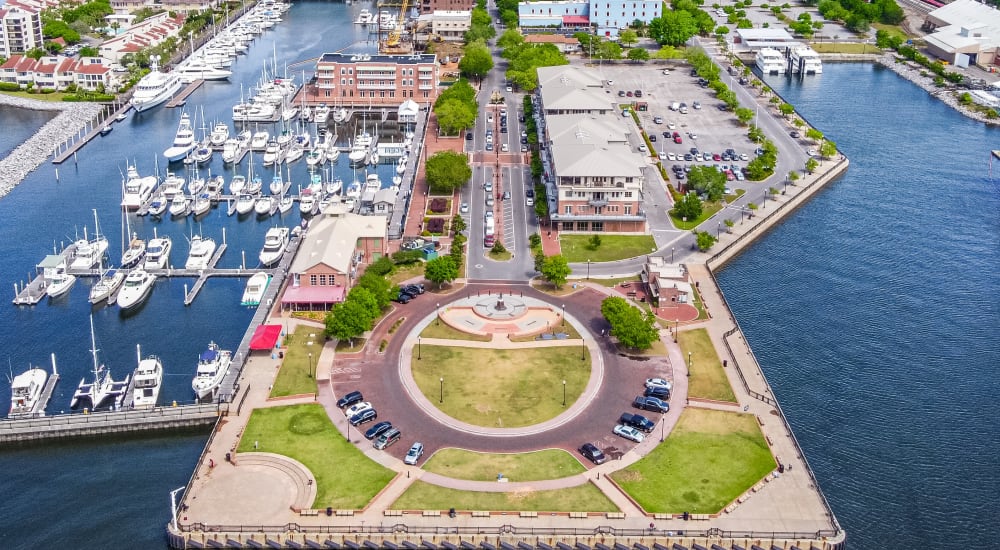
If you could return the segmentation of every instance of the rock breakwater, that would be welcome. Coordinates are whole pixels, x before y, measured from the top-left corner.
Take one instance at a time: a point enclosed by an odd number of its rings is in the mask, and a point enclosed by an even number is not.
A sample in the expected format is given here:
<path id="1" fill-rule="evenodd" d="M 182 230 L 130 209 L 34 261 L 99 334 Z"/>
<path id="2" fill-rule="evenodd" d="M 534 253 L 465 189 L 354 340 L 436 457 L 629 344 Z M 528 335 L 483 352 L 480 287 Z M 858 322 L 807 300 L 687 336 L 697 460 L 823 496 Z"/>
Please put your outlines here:
<path id="1" fill-rule="evenodd" d="M 64 144 L 68 139 L 76 134 L 104 110 L 104 105 L 95 103 L 69 103 L 47 102 L 0 94 L 0 104 L 20 108 L 36 110 L 59 111 L 58 115 L 44 125 L 32 136 L 13 150 L 8 156 L 0 160 L 0 199 L 12 191 L 27 175 L 47 159 L 59 145 Z"/>
<path id="2" fill-rule="evenodd" d="M 876 58 L 876 62 L 924 89 L 931 95 L 968 117 L 981 122 L 994 125 L 1000 124 L 1000 119 L 989 119 L 984 114 L 968 108 L 960 103 L 956 93 L 957 88 L 949 87 L 940 88 L 934 84 L 933 73 L 916 63 L 904 60 L 890 51 Z"/>

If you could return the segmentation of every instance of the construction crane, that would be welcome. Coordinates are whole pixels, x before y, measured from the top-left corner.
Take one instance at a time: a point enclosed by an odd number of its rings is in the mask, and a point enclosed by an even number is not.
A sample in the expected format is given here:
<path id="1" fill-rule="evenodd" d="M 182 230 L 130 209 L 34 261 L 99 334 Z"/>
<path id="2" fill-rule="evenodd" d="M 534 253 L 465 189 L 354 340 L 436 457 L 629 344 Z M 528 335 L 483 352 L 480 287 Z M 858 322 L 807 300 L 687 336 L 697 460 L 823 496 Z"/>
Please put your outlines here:
<path id="1" fill-rule="evenodd" d="M 412 42 L 408 41 L 404 41 L 406 16 L 410 1 L 408 0 L 384 0 L 379 2 L 378 6 L 380 10 L 384 7 L 398 7 L 400 10 L 394 29 L 390 30 L 385 40 L 380 42 L 380 49 L 381 53 L 390 54 L 408 54 L 413 52 Z"/>

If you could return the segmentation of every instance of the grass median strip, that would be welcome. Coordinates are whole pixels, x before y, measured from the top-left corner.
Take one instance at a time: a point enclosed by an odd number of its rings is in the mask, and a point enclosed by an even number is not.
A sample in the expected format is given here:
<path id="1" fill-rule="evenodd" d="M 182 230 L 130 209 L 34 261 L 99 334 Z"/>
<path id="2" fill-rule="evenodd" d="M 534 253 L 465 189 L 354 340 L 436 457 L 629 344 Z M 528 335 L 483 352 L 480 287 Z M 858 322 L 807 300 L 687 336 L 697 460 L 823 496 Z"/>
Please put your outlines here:
<path id="1" fill-rule="evenodd" d="M 776 464 L 753 415 L 704 409 L 688 408 L 683 413 L 677 425 L 666 440 L 645 457 L 627 468 L 610 475 L 647 513 L 715 513 L 722 509 L 775 468 Z"/>
<path id="2" fill-rule="evenodd" d="M 315 403 L 254 410 L 240 442 L 237 452 L 268 452 L 287 456 L 300 462 L 309 469 L 315 481 L 317 493 L 313 508 L 359 509 L 366 505 L 375 495 L 393 479 L 395 473 L 371 460 L 338 433 L 322 406 Z"/>
<path id="3" fill-rule="evenodd" d="M 551 449 L 525 453 L 500 454 L 494 453 L 482 453 L 452 448 L 437 451 L 424 466 L 425 470 L 458 479 L 478 481 L 494 481 L 500 473 L 512 481 L 521 482 L 563 478 L 584 472 L 584 468 L 577 459 L 567 452 L 559 449 Z"/>
<path id="4" fill-rule="evenodd" d="M 528 489 L 505 492 L 474 492 L 449 489 L 417 481 L 390 507 L 397 510 L 447 510 L 453 507 L 459 510 L 564 512 L 615 512 L 619 509 L 596 487 L 590 483 L 566 489 L 535 491 Z"/>
<path id="5" fill-rule="evenodd" d="M 696 329 L 688 331 L 679 332 L 678 339 L 684 360 L 688 361 L 690 352 L 690 362 L 689 369 L 690 373 L 688 393 L 689 397 L 693 397 L 730 402 L 736 402 L 735 395 L 706 329 Z"/>
<path id="6" fill-rule="evenodd" d="M 323 329 L 309 326 L 298 326 L 294 332 L 286 336 L 284 356 L 269 397 L 279 397 L 312 393 L 316 392 L 316 384 L 313 374 L 318 362 L 324 343 Z M 311 361 L 308 353 L 312 353 Z"/>
<path id="7" fill-rule="evenodd" d="M 645 255 L 656 249 L 655 241 L 651 235 L 622 235 L 600 234 L 600 246 L 594 247 L 591 242 L 592 235 L 570 235 L 560 234 L 559 238 L 561 253 L 569 263 L 585 263 L 589 260 L 594 263 L 620 260 Z"/>
<path id="8" fill-rule="evenodd" d="M 590 376 L 590 354 L 583 346 L 545 347 L 522 349 L 492 349 L 423 345 L 415 349 L 412 358 L 412 374 L 419 388 L 434 404 L 451 417 L 477 426 L 500 427 L 521 427 L 539 423 L 561 414 L 583 391 Z"/>

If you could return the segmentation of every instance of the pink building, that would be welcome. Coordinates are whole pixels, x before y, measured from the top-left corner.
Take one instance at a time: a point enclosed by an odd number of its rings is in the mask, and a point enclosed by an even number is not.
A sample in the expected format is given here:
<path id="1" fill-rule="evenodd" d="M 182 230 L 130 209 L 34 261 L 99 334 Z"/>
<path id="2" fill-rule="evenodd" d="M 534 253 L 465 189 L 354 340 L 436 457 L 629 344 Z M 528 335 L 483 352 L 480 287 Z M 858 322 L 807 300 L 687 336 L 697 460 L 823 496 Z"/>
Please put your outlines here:
<path id="1" fill-rule="evenodd" d="M 62 56 L 47 56 L 36 60 L 20 55 L 14 55 L 0 67 L 0 82 L 13 83 L 25 88 L 32 82 L 36 88 L 62 90 L 75 83 L 79 88 L 94 91 L 102 85 L 107 89 L 111 83 L 112 71 L 100 57 L 85 57 L 78 60 Z"/>

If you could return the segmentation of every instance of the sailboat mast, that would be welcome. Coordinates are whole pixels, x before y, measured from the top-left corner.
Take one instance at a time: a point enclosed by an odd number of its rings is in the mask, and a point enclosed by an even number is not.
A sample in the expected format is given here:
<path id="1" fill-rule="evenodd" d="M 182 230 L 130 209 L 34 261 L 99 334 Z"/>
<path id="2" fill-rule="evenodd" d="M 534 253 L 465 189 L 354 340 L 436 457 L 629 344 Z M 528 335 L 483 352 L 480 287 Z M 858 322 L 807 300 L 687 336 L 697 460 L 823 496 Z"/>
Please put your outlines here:
<path id="1" fill-rule="evenodd" d="M 97 378 L 99 371 L 99 366 L 97 357 L 97 353 L 95 336 L 93 318 L 91 315 L 90 320 L 90 326 L 91 340 L 92 344 L 91 348 L 93 364 L 95 376 L 95 383 L 97 382 Z"/>

